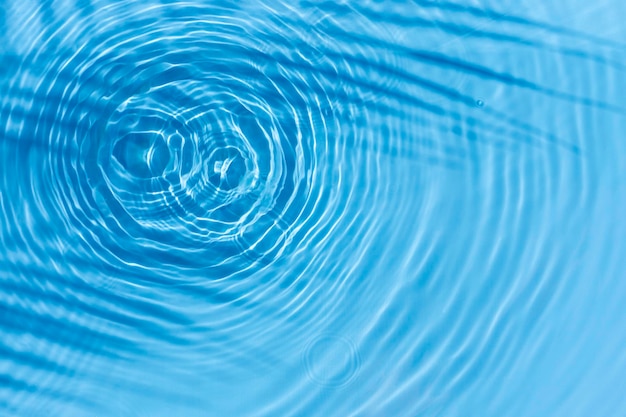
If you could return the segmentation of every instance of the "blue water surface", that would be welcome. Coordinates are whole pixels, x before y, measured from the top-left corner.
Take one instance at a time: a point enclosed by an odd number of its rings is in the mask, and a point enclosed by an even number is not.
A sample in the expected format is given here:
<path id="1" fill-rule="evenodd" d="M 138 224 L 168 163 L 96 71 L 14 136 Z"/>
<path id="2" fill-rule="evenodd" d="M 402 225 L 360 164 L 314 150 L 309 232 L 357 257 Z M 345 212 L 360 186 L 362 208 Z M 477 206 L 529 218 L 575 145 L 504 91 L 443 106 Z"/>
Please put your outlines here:
<path id="1" fill-rule="evenodd" d="M 626 415 L 626 136 L 626 3 L 618 0 L 414 0 L 410 1 L 204 0 L 0 0 L 0 416 L 127 417 L 331 416 L 344 417 L 581 417 Z"/>

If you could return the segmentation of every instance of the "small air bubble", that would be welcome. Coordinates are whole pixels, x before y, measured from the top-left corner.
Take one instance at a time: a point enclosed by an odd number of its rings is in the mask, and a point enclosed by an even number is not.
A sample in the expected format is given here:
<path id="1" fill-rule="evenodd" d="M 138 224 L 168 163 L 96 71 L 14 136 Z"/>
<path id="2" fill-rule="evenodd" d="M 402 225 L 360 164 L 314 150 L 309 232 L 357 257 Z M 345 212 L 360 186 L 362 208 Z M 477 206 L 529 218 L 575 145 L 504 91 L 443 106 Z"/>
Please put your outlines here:
<path id="1" fill-rule="evenodd" d="M 476 105 L 479 107 L 483 107 L 484 105 L 484 101 L 479 99 L 477 100 L 476 101 Z"/>

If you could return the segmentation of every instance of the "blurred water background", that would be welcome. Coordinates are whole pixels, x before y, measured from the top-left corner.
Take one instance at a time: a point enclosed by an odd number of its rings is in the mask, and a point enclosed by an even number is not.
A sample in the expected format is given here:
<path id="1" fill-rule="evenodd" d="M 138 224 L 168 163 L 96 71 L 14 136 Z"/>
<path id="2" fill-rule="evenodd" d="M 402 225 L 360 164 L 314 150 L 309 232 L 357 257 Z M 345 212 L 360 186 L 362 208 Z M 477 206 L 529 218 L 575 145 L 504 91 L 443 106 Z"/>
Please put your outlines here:
<path id="1" fill-rule="evenodd" d="M 1 0 L 0 17 L 0 415 L 85 417 L 257 416 L 419 417 L 626 416 L 626 264 L 626 99 L 626 3 L 616 0 L 521 0 L 305 1 Z"/>

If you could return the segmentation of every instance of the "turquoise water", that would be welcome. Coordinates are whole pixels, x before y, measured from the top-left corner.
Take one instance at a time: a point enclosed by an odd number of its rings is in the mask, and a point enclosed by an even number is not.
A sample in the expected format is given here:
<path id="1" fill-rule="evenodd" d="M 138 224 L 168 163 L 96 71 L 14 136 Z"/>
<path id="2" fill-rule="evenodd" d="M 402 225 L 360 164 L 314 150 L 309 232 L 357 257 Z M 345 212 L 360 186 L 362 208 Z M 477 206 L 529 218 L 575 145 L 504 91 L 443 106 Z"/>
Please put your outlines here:
<path id="1" fill-rule="evenodd" d="M 0 18 L 0 415 L 90 417 L 241 416 L 436 417 L 625 416 L 626 260 L 626 100 L 626 3 L 615 0 L 509 1 L 156 1 L 2 0 Z"/>

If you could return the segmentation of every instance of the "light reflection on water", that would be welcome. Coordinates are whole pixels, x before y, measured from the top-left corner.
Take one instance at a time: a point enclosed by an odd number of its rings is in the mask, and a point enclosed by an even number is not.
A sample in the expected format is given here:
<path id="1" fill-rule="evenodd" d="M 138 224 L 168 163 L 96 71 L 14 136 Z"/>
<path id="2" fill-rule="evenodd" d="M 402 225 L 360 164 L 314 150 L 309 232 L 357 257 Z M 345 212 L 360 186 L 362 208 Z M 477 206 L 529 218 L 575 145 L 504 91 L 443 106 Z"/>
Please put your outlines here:
<path id="1" fill-rule="evenodd" d="M 595 9 L 576 0 L 558 4 L 473 1 L 353 2 L 209 1 L 5 1 L 0 9 L 1 36 L 0 101 L 0 414 L 8 416 L 283 416 L 554 416 L 623 415 L 626 405 L 619 389 L 626 366 L 622 309 L 626 223 L 620 214 L 626 200 L 625 104 L 626 34 L 621 24 L 626 8 L 612 0 Z"/>

